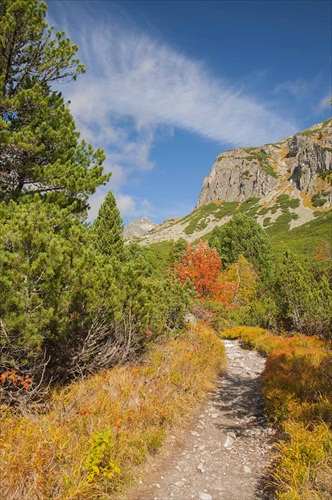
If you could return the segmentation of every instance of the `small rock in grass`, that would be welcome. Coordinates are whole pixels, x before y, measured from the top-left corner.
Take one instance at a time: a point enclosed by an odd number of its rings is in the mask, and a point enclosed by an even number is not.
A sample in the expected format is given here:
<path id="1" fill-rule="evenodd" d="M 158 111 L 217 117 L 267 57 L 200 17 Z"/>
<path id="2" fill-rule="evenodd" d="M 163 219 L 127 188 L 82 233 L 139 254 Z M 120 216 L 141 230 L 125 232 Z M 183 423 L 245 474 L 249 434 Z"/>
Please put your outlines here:
<path id="1" fill-rule="evenodd" d="M 245 465 L 243 468 L 244 472 L 248 474 L 251 473 L 251 468 Z"/>

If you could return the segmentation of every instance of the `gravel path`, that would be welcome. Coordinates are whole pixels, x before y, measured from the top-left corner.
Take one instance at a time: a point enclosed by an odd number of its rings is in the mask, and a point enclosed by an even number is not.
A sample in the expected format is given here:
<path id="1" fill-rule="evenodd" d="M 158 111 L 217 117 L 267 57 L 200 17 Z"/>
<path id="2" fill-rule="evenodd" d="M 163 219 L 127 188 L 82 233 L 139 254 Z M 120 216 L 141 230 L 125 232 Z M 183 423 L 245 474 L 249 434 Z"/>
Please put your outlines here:
<path id="1" fill-rule="evenodd" d="M 133 500 L 187 500 L 191 499 L 204 500 L 230 500 L 273 499 L 273 494 L 264 490 L 264 482 L 270 462 L 270 457 L 274 431 L 265 424 L 261 394 L 260 375 L 264 368 L 265 360 L 257 352 L 242 349 L 237 341 L 224 340 L 229 361 L 227 373 L 218 380 L 217 388 L 201 409 L 200 413 L 190 429 L 184 429 L 178 436 L 170 436 L 166 444 L 165 453 L 158 459 L 150 463 L 139 488 L 126 498 Z"/>

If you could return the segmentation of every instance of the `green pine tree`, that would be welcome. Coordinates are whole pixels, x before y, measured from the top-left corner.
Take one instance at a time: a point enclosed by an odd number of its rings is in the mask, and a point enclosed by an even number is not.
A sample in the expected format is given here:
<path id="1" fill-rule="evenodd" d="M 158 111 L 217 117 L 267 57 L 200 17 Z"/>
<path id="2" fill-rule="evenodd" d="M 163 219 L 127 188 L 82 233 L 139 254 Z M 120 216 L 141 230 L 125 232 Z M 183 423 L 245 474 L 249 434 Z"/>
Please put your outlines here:
<path id="1" fill-rule="evenodd" d="M 0 7 L 0 200 L 18 199 L 37 193 L 52 202 L 56 202 L 61 206 L 71 206 L 79 213 L 87 208 L 87 197 L 94 192 L 97 186 L 108 180 L 109 175 L 102 175 L 104 154 L 99 148 L 95 152 L 91 145 L 79 141 L 79 135 L 69 109 L 60 92 L 52 90 L 52 84 L 76 78 L 84 69 L 75 56 L 78 49 L 63 32 L 53 33 L 53 27 L 48 27 L 45 19 L 47 8 L 46 4 L 37 0 L 1 0 Z"/>
<path id="2" fill-rule="evenodd" d="M 121 260 L 123 257 L 124 252 L 123 231 L 123 223 L 113 193 L 109 191 L 101 207 L 100 207 L 98 215 L 92 226 L 92 232 L 96 248 L 103 254 L 107 256 L 115 257 Z"/>
<path id="3" fill-rule="evenodd" d="M 224 266 L 237 261 L 241 254 L 258 269 L 262 278 L 267 277 L 269 273 L 271 260 L 271 245 L 269 237 L 256 220 L 244 214 L 237 214 L 228 223 L 221 227 L 216 227 L 212 232 L 208 240 L 211 247 L 215 247 L 222 259 Z"/>
<path id="4" fill-rule="evenodd" d="M 320 334 L 328 338 L 331 334 L 332 318 L 331 312 L 332 308 L 332 295 L 327 278 L 323 273 L 317 274 L 313 273 L 310 269 L 310 263 L 302 262 L 291 251 L 286 251 L 281 262 L 277 267 L 276 282 L 275 288 L 277 301 L 282 319 L 290 323 L 292 328 L 307 334 Z"/>

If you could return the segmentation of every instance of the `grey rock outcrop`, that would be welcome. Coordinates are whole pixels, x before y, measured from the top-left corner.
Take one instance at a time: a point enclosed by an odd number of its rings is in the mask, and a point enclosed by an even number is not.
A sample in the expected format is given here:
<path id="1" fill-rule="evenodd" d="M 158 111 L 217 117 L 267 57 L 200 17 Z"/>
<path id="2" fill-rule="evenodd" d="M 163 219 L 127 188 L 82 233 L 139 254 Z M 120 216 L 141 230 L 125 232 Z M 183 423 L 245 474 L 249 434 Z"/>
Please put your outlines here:
<path id="1" fill-rule="evenodd" d="M 136 237 L 140 237 L 144 236 L 150 232 L 157 225 L 146 217 L 142 217 L 134 220 L 129 223 L 125 228 L 123 234 L 124 238 L 128 239 L 131 238 Z"/>
<path id="2" fill-rule="evenodd" d="M 219 155 L 210 172 L 204 180 L 202 188 L 196 208 L 216 200 L 241 202 L 251 197 L 262 198 L 274 190 L 285 186 L 285 182 L 294 185 L 298 190 L 307 194 L 314 194 L 325 188 L 318 175 L 332 169 L 332 119 L 322 123 L 318 124 L 307 130 L 299 133 L 276 144 L 265 145 L 260 148 L 238 148 Z"/>
<path id="3" fill-rule="evenodd" d="M 197 207 L 207 204 L 215 200 L 242 202 L 250 197 L 262 197 L 269 193 L 278 183 L 272 165 L 270 165 L 271 173 L 267 173 L 262 167 L 262 158 L 265 158 L 266 153 L 261 150 L 255 150 L 256 155 L 241 148 L 224 153 L 218 157 L 210 173 L 204 180 Z M 265 169 L 268 170 L 268 165 Z M 264 163 L 264 166 L 268 164 Z"/>
<path id="4" fill-rule="evenodd" d="M 300 134 L 295 135 L 289 143 L 289 151 L 287 158 L 291 175 L 291 180 L 295 183 L 297 188 L 301 191 L 305 191 L 309 193 L 317 191 L 319 189 L 318 175 L 332 168 L 332 135 L 330 126 L 330 134 L 324 137 L 324 141 L 317 142 L 306 137 Z"/>

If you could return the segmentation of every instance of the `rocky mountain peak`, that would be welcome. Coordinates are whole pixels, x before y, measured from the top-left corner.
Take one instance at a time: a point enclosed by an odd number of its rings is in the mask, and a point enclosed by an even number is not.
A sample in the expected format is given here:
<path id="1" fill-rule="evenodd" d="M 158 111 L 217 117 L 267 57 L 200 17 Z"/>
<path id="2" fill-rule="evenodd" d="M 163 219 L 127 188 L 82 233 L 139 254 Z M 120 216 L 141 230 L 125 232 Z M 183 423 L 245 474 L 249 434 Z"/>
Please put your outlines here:
<path id="1" fill-rule="evenodd" d="M 306 195 L 312 195 L 318 192 L 322 187 L 322 181 L 316 176 L 332 168 L 332 120 L 330 119 L 274 144 L 267 144 L 261 147 L 238 148 L 218 155 L 210 173 L 204 180 L 196 209 L 215 200 L 227 202 L 235 201 L 242 202 L 251 197 L 263 198 L 271 192 L 282 188 L 291 183 L 300 191 L 305 191 Z"/>
<path id="2" fill-rule="evenodd" d="M 156 225 L 156 224 L 144 216 L 144 217 L 139 218 L 132 221 L 124 228 L 123 236 L 127 239 L 134 237 L 140 237 L 144 236 L 150 232 Z"/>

